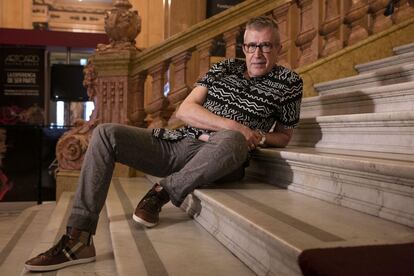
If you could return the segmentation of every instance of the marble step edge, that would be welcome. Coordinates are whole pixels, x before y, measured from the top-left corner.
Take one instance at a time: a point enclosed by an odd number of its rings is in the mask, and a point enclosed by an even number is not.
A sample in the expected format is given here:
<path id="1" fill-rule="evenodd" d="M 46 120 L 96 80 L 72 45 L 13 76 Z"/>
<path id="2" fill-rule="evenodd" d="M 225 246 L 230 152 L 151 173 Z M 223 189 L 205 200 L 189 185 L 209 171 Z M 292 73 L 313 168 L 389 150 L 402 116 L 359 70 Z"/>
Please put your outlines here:
<path id="1" fill-rule="evenodd" d="M 252 159 L 270 163 L 277 162 L 297 162 L 313 164 L 321 166 L 326 166 L 332 168 L 344 169 L 348 171 L 372 174 L 378 177 L 389 177 L 397 180 L 395 187 L 403 188 L 404 192 L 414 193 L 413 187 L 414 187 L 414 165 L 411 154 L 392 154 L 363 151 L 359 150 L 327 149 L 321 149 L 309 147 L 291 146 L 283 148 L 259 149 L 252 153 Z"/>
<path id="2" fill-rule="evenodd" d="M 190 216 L 229 250 L 246 265 L 258 275 L 283 275 L 287 276 L 302 275 L 296 261 L 301 251 L 255 224 L 248 220 L 236 210 L 230 210 L 221 203 L 208 196 L 204 195 L 203 190 L 195 190 L 193 194 L 188 195 L 186 199 L 181 206 Z"/>
<path id="3" fill-rule="evenodd" d="M 324 115 L 335 115 L 361 113 L 388 112 L 392 111 L 413 110 L 414 108 L 414 81 L 402 83 L 366 88 L 343 92 L 325 94 L 312 97 L 307 97 L 302 99 L 300 118 L 306 118 Z"/>
<path id="4" fill-rule="evenodd" d="M 367 72 L 384 68 L 384 67 L 396 65 L 401 65 L 411 63 L 414 61 L 414 51 L 409 51 L 411 52 L 408 52 L 389 57 L 383 59 L 377 60 L 370 62 L 356 65 L 355 68 L 358 72 L 359 73 Z"/>
<path id="5" fill-rule="evenodd" d="M 409 111 L 382 112 L 376 113 L 369 113 L 349 114 L 333 115 L 319 116 L 312 118 L 303 118 L 300 120 L 299 127 L 301 123 L 303 125 L 315 123 L 323 124 L 336 123 L 356 123 L 354 124 L 364 123 L 365 124 L 370 122 L 374 124 L 385 124 L 385 122 L 399 122 L 403 125 L 413 126 L 414 117 L 414 111 L 411 110 Z"/>
<path id="6" fill-rule="evenodd" d="M 117 271 L 119 276 L 124 276 L 136 274 L 137 275 L 147 275 L 142 257 L 134 241 L 133 233 L 130 230 L 129 224 L 124 212 L 123 206 L 120 198 L 115 188 L 113 182 L 109 188 L 108 195 L 106 201 L 106 210 L 109 222 L 109 229 L 116 266 Z M 131 256 L 134 256 L 134 262 L 130 261 Z"/>
<path id="7" fill-rule="evenodd" d="M 321 116 L 313 118 L 302 119 L 295 130 L 289 145 L 323 148 L 332 148 L 379 152 L 397 153 L 406 154 L 412 154 L 412 160 L 414 161 L 414 111 L 408 111 L 406 112 L 376 113 L 329 116 Z"/>
<path id="8" fill-rule="evenodd" d="M 229 187 L 210 189 L 196 189 L 193 194 L 188 196 L 182 207 L 198 222 L 259 275 L 301 275 L 297 263 L 297 257 L 304 249 L 359 245 L 376 243 L 399 242 L 414 238 L 414 230 L 407 227 L 390 222 L 325 202 L 289 190 L 273 188 L 269 185 L 248 179 L 241 182 L 233 183 Z M 399 233 L 391 234 L 389 240 L 382 235 L 382 231 L 394 229 Z M 367 224 L 358 226 L 354 223 L 359 220 L 363 220 Z"/>
<path id="9" fill-rule="evenodd" d="M 414 174 L 413 176 L 414 166 L 413 162 L 392 161 L 379 158 L 369 158 L 361 156 L 340 154 L 327 154 L 317 149 L 299 148 L 289 150 L 263 150 L 254 155 L 247 170 L 247 174 L 267 183 L 279 186 L 336 204 L 412 227 L 414 227 Z M 348 150 L 343 152 L 353 153 Z"/>
<path id="10" fill-rule="evenodd" d="M 394 48 L 393 51 L 396 54 L 401 54 L 414 51 L 414 43 L 409 43 L 411 44 L 408 44 L 400 46 Z"/>
<path id="11" fill-rule="evenodd" d="M 372 72 L 368 72 L 353 76 L 335 80 L 316 84 L 314 89 L 321 95 L 327 93 L 345 91 L 349 91 L 365 87 L 380 86 L 395 83 L 399 83 L 406 82 L 414 80 L 414 64 L 407 64 L 403 65 L 395 65 L 380 69 Z"/>
<path id="12" fill-rule="evenodd" d="M 110 230 L 113 249 L 117 267 L 118 275 L 198 275 L 193 272 L 204 267 L 203 275 L 217 275 L 218 270 L 223 275 L 253 275 L 252 271 L 239 260 L 195 222 L 184 212 L 169 203 L 163 207 L 163 211 L 160 215 L 160 224 L 153 228 L 146 228 L 135 223 L 132 219 L 133 206 L 131 206 L 133 199 L 142 197 L 152 185 L 148 185 L 153 181 L 158 182 L 159 178 L 154 177 L 149 181 L 145 179 L 146 185 L 142 187 L 143 181 L 130 179 L 113 178 L 106 203 L 108 216 L 110 223 Z M 209 268 L 219 254 L 220 260 L 215 265 L 214 269 Z M 189 255 L 203 257 L 192 261 L 188 259 Z M 189 262 L 199 267 L 193 268 L 186 267 Z M 191 242 L 198 240 L 195 244 Z M 187 245 L 188 240 L 191 244 Z M 169 256 L 170 253 L 175 257 Z"/>

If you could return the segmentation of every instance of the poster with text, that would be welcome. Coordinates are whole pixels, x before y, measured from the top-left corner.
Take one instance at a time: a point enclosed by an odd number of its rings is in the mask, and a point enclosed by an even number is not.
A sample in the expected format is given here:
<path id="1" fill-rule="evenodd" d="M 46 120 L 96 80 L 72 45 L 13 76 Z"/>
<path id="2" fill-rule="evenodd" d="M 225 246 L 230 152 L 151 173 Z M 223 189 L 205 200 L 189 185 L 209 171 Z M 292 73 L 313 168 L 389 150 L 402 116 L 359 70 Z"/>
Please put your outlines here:
<path id="1" fill-rule="evenodd" d="M 44 78 L 45 66 L 45 49 L 36 47 L 6 46 L 0 46 L 0 70 L 1 74 L 0 87 L 0 125 L 44 125 L 45 109 L 44 103 L 45 99 L 45 82 Z"/>

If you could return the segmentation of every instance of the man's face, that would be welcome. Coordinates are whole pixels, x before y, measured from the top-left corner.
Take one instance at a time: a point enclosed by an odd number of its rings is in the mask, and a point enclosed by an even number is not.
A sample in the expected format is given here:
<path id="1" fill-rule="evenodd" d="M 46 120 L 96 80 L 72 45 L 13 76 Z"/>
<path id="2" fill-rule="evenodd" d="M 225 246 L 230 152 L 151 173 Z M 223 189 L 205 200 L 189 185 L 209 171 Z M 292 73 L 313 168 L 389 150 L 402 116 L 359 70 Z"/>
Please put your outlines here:
<path id="1" fill-rule="evenodd" d="M 256 77 L 264 75 L 268 73 L 272 70 L 272 67 L 276 64 L 278 55 L 281 48 L 280 45 L 275 45 L 276 41 L 275 35 L 271 28 L 264 28 L 260 30 L 250 29 L 246 29 L 244 36 L 244 45 L 271 45 L 270 52 L 264 54 L 263 50 L 257 47 L 253 53 L 248 52 L 244 46 L 243 48 L 246 58 L 247 72 L 250 77 Z"/>

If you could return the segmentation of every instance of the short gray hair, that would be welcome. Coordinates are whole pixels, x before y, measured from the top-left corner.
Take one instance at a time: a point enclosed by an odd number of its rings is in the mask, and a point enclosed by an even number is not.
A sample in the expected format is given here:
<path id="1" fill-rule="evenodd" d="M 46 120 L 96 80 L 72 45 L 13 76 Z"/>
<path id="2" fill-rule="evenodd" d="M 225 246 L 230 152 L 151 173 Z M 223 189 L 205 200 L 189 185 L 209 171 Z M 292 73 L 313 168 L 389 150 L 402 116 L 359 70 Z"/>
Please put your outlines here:
<path id="1" fill-rule="evenodd" d="M 266 16 L 257 16 L 259 17 L 250 18 L 246 24 L 246 30 L 248 29 L 261 30 L 265 28 L 271 28 L 275 35 L 276 41 L 275 41 L 277 45 L 280 45 L 280 39 L 279 28 L 277 23 L 276 20 L 270 17 Z"/>

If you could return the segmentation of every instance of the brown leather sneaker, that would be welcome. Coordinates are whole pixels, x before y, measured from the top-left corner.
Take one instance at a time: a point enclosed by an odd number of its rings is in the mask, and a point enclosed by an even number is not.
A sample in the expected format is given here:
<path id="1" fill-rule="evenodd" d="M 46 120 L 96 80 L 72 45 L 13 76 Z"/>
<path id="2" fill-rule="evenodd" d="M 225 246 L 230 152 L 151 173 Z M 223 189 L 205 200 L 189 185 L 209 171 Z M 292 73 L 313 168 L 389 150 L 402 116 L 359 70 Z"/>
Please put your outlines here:
<path id="1" fill-rule="evenodd" d="M 88 232 L 84 232 L 73 230 L 72 229 L 71 234 L 78 232 L 77 235 L 63 235 L 59 242 L 47 251 L 29 260 L 25 264 L 25 269 L 32 271 L 47 271 L 60 269 L 72 265 L 86 263 L 94 261 L 96 257 L 95 248 L 92 241 L 92 238 Z"/>
<path id="2" fill-rule="evenodd" d="M 161 211 L 162 206 L 166 204 L 170 199 L 168 194 L 165 189 L 162 188 L 159 184 L 155 184 L 147 193 L 141 200 L 137 206 L 133 215 L 133 219 L 134 221 L 147 227 L 153 227 L 157 225 L 159 220 L 159 214 Z"/>

